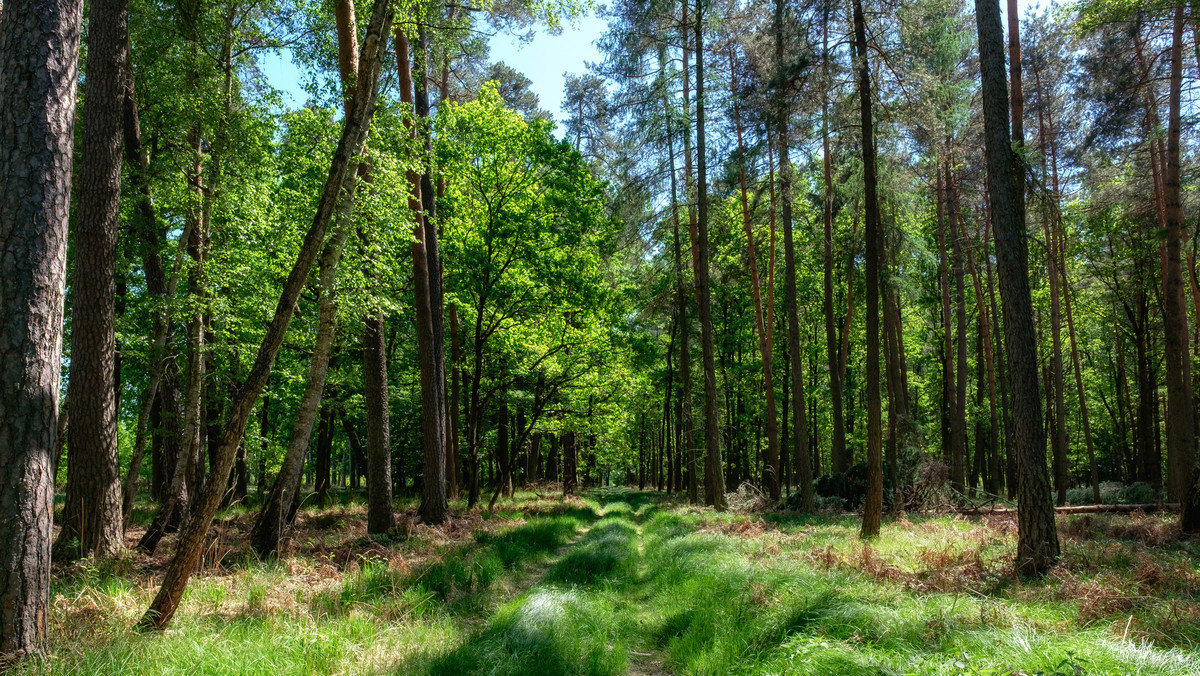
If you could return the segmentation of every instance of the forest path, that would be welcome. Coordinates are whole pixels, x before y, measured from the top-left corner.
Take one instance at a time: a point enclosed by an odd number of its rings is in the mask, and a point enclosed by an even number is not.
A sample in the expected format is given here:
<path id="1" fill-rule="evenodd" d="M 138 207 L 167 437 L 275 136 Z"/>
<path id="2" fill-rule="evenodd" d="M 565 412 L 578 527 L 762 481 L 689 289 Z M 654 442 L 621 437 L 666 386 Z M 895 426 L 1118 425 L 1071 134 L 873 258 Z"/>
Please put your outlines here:
<path id="1" fill-rule="evenodd" d="M 550 558 L 526 579 L 532 584 L 476 623 L 472 637 L 433 664 L 433 674 L 630 674 L 650 676 L 669 674 L 661 654 L 662 638 L 648 628 L 661 624 L 661 618 L 647 617 L 647 603 L 656 573 L 646 554 L 653 549 L 646 525 L 659 510 L 655 501 L 646 495 L 615 491 L 592 494 L 600 504 L 595 512 L 597 519 L 581 527 L 576 536 L 558 548 Z"/>

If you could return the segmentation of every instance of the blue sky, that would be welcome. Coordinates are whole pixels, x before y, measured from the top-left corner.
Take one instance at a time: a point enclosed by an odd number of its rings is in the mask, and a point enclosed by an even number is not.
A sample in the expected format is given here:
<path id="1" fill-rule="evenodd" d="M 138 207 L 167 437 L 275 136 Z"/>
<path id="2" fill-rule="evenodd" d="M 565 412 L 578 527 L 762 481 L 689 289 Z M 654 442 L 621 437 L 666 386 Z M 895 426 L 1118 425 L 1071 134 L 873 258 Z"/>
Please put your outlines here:
<path id="1" fill-rule="evenodd" d="M 521 44 L 510 35 L 498 34 L 490 40 L 492 61 L 502 61 L 532 80 L 531 89 L 538 95 L 540 107 L 554 114 L 557 120 L 562 121 L 561 105 L 565 73 L 584 73 L 588 61 L 599 61 L 601 57 L 594 43 L 608 26 L 605 21 L 590 13 L 572 25 L 564 26 L 560 34 L 554 36 L 540 29 L 531 42 Z M 260 68 L 270 84 L 283 92 L 285 105 L 300 106 L 308 99 L 301 85 L 301 74 L 291 59 L 290 52 L 261 55 L 259 62 Z"/>
<path id="2" fill-rule="evenodd" d="M 586 71 L 586 62 L 598 62 L 602 57 L 594 44 L 608 26 L 606 21 L 591 12 L 574 24 L 565 26 L 560 34 L 552 35 L 540 29 L 531 42 L 521 44 L 510 35 L 498 34 L 490 39 L 491 61 L 501 61 L 525 75 L 532 81 L 531 88 L 539 97 L 540 106 L 553 114 L 560 123 L 564 120 L 561 108 L 565 72 L 579 74 Z M 283 91 L 285 103 L 291 106 L 301 106 L 307 98 L 300 83 L 300 73 L 286 50 L 279 54 L 267 54 L 260 57 L 260 66 L 271 85 Z M 1022 16 L 1047 0 L 1018 0 L 1019 11 Z M 1000 1 L 1002 15 L 1006 14 L 1006 2 Z"/>

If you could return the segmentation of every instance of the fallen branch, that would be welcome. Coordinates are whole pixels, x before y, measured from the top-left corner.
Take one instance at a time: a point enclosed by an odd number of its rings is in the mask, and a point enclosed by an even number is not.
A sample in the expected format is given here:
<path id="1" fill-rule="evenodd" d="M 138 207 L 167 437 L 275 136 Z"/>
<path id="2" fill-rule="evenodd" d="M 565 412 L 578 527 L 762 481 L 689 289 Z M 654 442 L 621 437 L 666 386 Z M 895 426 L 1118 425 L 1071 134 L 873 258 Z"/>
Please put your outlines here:
<path id="1" fill-rule="evenodd" d="M 1147 504 L 1108 504 L 1055 507 L 1055 514 L 1122 513 L 1130 513 L 1136 511 L 1147 513 L 1163 511 L 1177 511 L 1180 507 L 1179 503 L 1151 503 Z M 958 510 L 958 513 L 966 515 L 995 515 L 1016 514 L 1018 510 L 1014 508 L 997 508 L 985 509 L 971 508 Z"/>

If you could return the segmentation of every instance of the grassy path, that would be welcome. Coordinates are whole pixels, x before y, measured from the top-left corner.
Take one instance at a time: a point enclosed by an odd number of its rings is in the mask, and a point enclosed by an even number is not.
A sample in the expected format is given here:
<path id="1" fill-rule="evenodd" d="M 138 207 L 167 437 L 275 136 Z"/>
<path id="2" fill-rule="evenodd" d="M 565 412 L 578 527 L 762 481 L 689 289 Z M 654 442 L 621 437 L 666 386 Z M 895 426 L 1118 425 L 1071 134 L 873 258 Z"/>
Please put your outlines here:
<path id="1" fill-rule="evenodd" d="M 656 494 L 614 490 L 563 503 L 555 496 L 522 496 L 486 519 L 479 515 L 449 538 L 421 530 L 400 541 L 358 539 L 329 549 L 329 555 L 300 555 L 278 561 L 244 561 L 194 581 L 173 627 L 162 635 L 139 635 L 132 628 L 155 586 L 119 561 L 108 568 L 81 567 L 55 581 L 51 654 L 18 670 L 34 674 L 348 674 L 414 676 L 633 676 L 754 674 L 990 676 L 1200 675 L 1200 543 L 1170 539 L 1164 522 L 1117 516 L 1061 523 L 1067 557 L 1053 575 L 1036 583 L 1020 583 L 1006 576 L 1015 536 L 1006 526 L 945 517 L 888 520 L 880 538 L 863 544 L 854 517 L 756 516 L 690 508 Z M 345 531 L 349 516 L 334 509 L 313 517 L 308 536 L 316 543 Z"/>
<path id="2" fill-rule="evenodd" d="M 1115 635 L 1104 623 L 1082 628 L 1064 623 L 1065 605 L 1000 600 L 1004 587 L 952 593 L 914 593 L 895 584 L 904 573 L 883 558 L 896 543 L 885 538 L 859 552 L 853 566 L 828 563 L 841 555 L 831 546 L 821 548 L 819 535 L 790 536 L 780 531 L 747 530 L 747 521 L 729 515 L 706 516 L 658 504 L 650 496 L 618 492 L 594 495 L 600 504 L 590 529 L 555 560 L 537 583 L 497 609 L 484 626 L 449 652 L 435 659 L 428 670 L 436 676 L 467 674 L 518 675 L 801 674 L 824 676 L 847 674 L 948 674 L 969 676 L 1123 674 L 1200 674 L 1200 654 L 1181 649 L 1163 650 Z M 921 541 L 912 529 L 901 528 L 892 538 Z"/>

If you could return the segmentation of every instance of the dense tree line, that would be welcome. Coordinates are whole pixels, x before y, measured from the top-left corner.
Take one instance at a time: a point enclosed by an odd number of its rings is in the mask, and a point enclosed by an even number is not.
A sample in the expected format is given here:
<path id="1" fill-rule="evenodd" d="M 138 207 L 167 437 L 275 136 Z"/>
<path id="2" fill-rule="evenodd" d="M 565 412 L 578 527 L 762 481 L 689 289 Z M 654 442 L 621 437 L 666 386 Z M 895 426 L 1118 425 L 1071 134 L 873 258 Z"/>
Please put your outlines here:
<path id="1" fill-rule="evenodd" d="M 457 510 L 494 505 L 524 483 L 553 482 L 565 493 L 615 482 L 655 487 L 719 509 L 746 483 L 785 509 L 861 508 L 863 537 L 877 534 L 884 511 L 985 499 L 1014 499 L 1020 515 L 1016 570 L 1038 576 L 1059 558 L 1053 506 L 1100 499 L 1117 482 L 1130 502 L 1180 502 L 1184 532 L 1200 531 L 1194 358 L 1200 355 L 1200 287 L 1192 222 L 1187 85 L 1198 76 L 1197 17 L 1183 3 L 1118 1 L 1006 12 L 993 0 L 826 1 L 622 0 L 605 7 L 604 61 L 566 81 L 561 133 L 519 72 L 489 58 L 483 34 L 556 28 L 584 11 L 581 5 L 354 2 L 350 0 L 91 0 L 83 33 L 83 0 L 9 0 L 0 11 L 0 357 L 4 378 L 0 412 L 0 560 L 0 651 L 6 659 L 40 651 L 45 636 L 51 560 L 120 556 L 139 495 L 156 510 L 136 549 L 153 553 L 167 537 L 175 553 L 141 626 L 160 630 L 170 622 L 222 508 L 241 504 L 256 514 L 251 543 L 260 556 L 278 555 L 300 504 L 364 490 L 369 534 L 391 533 L 412 518 L 439 527 Z M 288 108 L 260 70 L 264 56 L 286 48 L 306 73 L 306 105 Z M 420 496 L 417 513 L 396 515 L 396 495 Z"/>
<path id="2" fill-rule="evenodd" d="M 1196 311 L 1194 237 L 1184 217 L 1187 160 L 1187 81 L 1197 73 L 1189 9 L 1169 3 L 1077 3 L 1048 9 L 1007 7 L 1007 32 L 997 5 L 936 1 L 893 4 L 623 2 L 612 5 L 596 76 L 607 81 L 606 105 L 566 112 L 579 138 L 602 149 L 593 164 L 608 181 L 650 267 L 643 287 L 646 331 L 659 334 L 648 399 L 637 425 L 656 432 L 639 458 L 642 483 L 680 491 L 702 470 L 707 499 L 749 481 L 777 500 L 781 483 L 793 508 L 816 504 L 865 503 L 864 535 L 873 532 L 883 507 L 920 506 L 943 475 L 950 501 L 989 497 L 1016 500 L 1021 512 L 1020 570 L 1037 574 L 1058 558 L 1052 506 L 1120 498 L 1183 503 L 1184 529 L 1191 531 L 1196 491 L 1191 356 Z M 714 367 L 689 371 L 696 339 L 715 353 Z M 676 255 L 677 222 L 691 225 L 692 257 Z M 693 382 L 716 391 L 716 411 L 692 400 Z M 691 430 L 717 417 L 715 438 L 689 442 Z M 720 472 L 692 468 L 692 445 L 700 448 Z M 848 497 L 838 484 L 860 483 L 860 494 Z"/>

